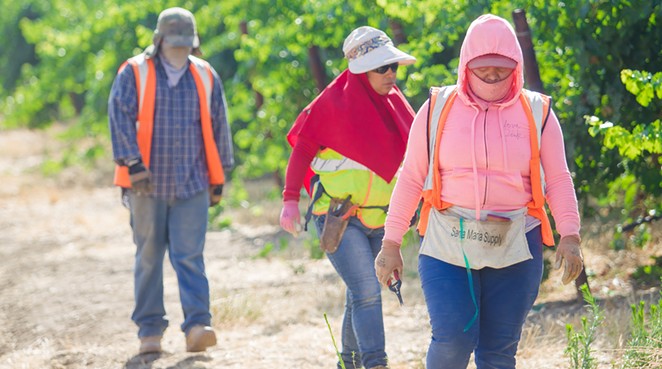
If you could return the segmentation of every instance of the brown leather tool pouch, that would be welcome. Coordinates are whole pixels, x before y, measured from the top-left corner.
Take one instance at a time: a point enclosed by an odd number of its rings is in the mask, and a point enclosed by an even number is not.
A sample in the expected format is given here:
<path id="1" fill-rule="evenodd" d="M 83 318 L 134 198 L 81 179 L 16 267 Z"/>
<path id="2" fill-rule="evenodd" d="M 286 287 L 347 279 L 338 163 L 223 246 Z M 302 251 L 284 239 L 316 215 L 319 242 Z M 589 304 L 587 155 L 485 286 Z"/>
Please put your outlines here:
<path id="1" fill-rule="evenodd" d="M 326 215 L 322 232 L 320 239 L 320 247 L 324 252 L 333 253 L 338 249 L 340 242 L 349 222 L 350 215 L 356 207 L 350 202 L 351 195 L 344 199 L 331 198 L 329 209 Z"/>

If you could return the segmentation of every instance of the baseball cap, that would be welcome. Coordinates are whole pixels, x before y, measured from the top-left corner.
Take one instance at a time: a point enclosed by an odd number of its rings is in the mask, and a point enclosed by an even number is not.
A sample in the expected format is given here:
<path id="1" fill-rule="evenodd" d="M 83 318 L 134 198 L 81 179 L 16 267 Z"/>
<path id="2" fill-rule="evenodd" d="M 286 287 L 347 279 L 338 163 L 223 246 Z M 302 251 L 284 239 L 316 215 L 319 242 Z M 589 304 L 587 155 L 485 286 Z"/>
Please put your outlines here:
<path id="1" fill-rule="evenodd" d="M 502 55 L 496 54 L 486 54 L 472 59 L 467 65 L 469 69 L 488 67 L 498 67 L 514 69 L 518 63 L 512 59 Z"/>
<path id="2" fill-rule="evenodd" d="M 168 45 L 190 47 L 195 49 L 199 47 L 199 40 L 197 32 L 195 19 L 192 13 L 185 9 L 178 7 L 174 7 L 163 10 L 159 15 L 153 37 L 153 49 L 150 54 L 155 55 L 158 51 L 161 42 L 167 43 Z"/>
<path id="3" fill-rule="evenodd" d="M 397 62 L 400 65 L 409 65 L 415 62 L 416 58 L 402 51 L 395 47 L 391 39 L 381 30 L 368 26 L 362 26 L 352 31 L 345 40 L 343 46 L 343 52 L 348 61 L 348 67 L 351 73 L 357 74 L 364 73 L 384 65 L 392 64 Z"/>

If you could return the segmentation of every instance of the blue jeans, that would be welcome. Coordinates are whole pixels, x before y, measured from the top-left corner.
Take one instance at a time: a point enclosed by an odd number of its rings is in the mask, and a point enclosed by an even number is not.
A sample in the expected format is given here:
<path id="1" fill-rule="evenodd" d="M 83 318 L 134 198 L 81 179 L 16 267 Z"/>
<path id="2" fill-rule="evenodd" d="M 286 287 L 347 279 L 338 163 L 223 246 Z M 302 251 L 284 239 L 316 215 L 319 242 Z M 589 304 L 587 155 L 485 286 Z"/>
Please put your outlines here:
<path id="1" fill-rule="evenodd" d="M 381 288 L 377 279 L 374 267 L 374 260 L 381 248 L 381 244 L 384 233 L 384 228 L 371 229 L 366 227 L 355 217 L 351 217 L 349 223 L 336 252 L 331 254 L 327 253 L 327 257 L 342 279 L 347 287 L 345 307 L 342 329 L 342 349 L 341 356 L 346 368 L 370 368 L 380 365 L 386 365 L 387 361 L 381 299 Z M 315 224 L 319 235 L 322 231 L 325 215 L 315 217 Z"/>
<path id="2" fill-rule="evenodd" d="M 181 303 L 184 314 L 184 321 L 180 328 L 185 332 L 195 325 L 210 325 L 211 317 L 209 309 L 209 287 L 203 257 L 208 214 L 209 196 L 206 190 L 189 199 L 166 200 L 137 195 L 129 190 L 130 210 L 134 241 L 137 247 L 135 257 L 135 268 L 134 272 L 135 284 L 134 292 L 135 304 L 132 319 L 139 327 L 138 337 L 162 335 L 168 324 L 163 299 L 163 263 L 166 250 L 177 276 Z"/>
<path id="3" fill-rule="evenodd" d="M 524 322 L 538 294 L 543 268 L 541 231 L 539 226 L 525 234 L 533 258 L 502 269 L 484 268 L 480 270 L 472 270 L 473 285 L 479 313 L 478 317 L 468 331 L 464 332 L 465 327 L 471 320 L 476 310 L 471 296 L 467 272 L 465 268 L 452 265 L 425 255 L 419 255 L 419 272 L 432 328 L 432 337 L 426 360 L 426 369 L 458 369 L 467 367 L 471 353 L 474 352 L 477 369 L 500 369 L 515 368 L 515 357 Z"/>

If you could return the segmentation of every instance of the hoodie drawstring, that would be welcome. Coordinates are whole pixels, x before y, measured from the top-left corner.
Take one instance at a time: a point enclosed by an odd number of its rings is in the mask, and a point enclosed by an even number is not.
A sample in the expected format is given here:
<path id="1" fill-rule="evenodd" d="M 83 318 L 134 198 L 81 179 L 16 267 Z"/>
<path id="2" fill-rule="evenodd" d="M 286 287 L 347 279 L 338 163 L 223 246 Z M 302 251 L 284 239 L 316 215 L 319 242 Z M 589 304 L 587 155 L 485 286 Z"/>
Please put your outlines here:
<path id="1" fill-rule="evenodd" d="M 476 205 L 475 208 L 476 220 L 480 220 L 480 211 L 481 207 L 480 202 L 480 197 L 478 175 L 475 142 L 476 140 L 475 127 L 480 110 L 477 106 L 473 106 L 476 112 L 472 120 L 471 129 L 471 138 L 472 136 L 471 145 L 472 168 L 474 180 L 474 192 Z"/>
<path id="2" fill-rule="evenodd" d="M 506 107 L 500 106 L 497 111 L 498 127 L 499 125 L 500 134 L 502 145 L 502 154 L 504 169 L 507 172 L 509 167 L 507 155 L 506 149 L 507 150 L 506 142 L 501 115 L 502 110 Z"/>

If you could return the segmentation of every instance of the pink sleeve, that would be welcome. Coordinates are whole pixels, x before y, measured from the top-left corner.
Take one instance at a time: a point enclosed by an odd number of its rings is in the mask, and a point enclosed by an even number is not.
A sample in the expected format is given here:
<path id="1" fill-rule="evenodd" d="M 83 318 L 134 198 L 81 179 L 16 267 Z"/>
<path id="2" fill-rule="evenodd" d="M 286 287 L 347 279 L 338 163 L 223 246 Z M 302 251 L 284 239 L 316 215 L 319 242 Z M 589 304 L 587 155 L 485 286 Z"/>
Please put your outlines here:
<path id="1" fill-rule="evenodd" d="M 420 201 L 423 187 L 428 168 L 427 130 L 428 102 L 427 100 L 419 110 L 415 118 L 410 131 L 405 158 L 390 200 L 389 209 L 385 223 L 385 234 L 384 238 L 400 244 L 404 235 L 407 231 L 412 217 Z"/>
<path id="2" fill-rule="evenodd" d="M 562 236 L 575 235 L 579 236 L 580 225 L 580 221 L 576 196 L 572 179 L 567 165 L 562 131 L 558 120 L 553 111 L 551 111 L 542 135 L 540 149 L 541 161 L 544 171 L 546 187 L 546 199 L 555 222 L 557 232 Z"/>

